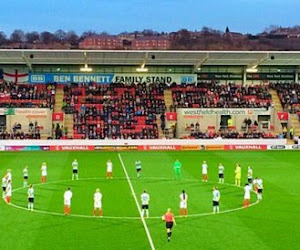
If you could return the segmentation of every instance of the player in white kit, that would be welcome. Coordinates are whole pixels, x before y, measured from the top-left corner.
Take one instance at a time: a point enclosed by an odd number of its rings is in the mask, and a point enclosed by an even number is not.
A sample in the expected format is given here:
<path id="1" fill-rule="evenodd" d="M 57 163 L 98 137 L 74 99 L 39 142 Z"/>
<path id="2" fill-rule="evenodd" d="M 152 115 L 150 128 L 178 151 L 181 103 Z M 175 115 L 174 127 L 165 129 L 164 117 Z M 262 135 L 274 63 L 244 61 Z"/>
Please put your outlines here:
<path id="1" fill-rule="evenodd" d="M 5 175 L 2 179 L 2 198 L 5 199 L 6 193 L 7 181 L 5 177 Z"/>
<path id="2" fill-rule="evenodd" d="M 7 169 L 7 173 L 5 177 L 6 179 L 6 185 L 5 200 L 9 205 L 11 201 L 12 191 L 12 177 L 11 170 L 9 169 Z"/>
<path id="3" fill-rule="evenodd" d="M 223 165 L 222 164 L 221 162 L 218 167 L 218 171 L 219 183 L 224 183 L 224 169 L 225 169 Z"/>
<path id="4" fill-rule="evenodd" d="M 202 168 L 202 181 L 207 182 L 208 180 L 208 166 L 206 162 L 207 161 L 203 161 Z"/>
<path id="5" fill-rule="evenodd" d="M 106 172 L 107 179 L 112 179 L 113 177 L 112 173 L 113 169 L 113 165 L 111 161 L 112 160 L 108 160 L 106 164 L 107 166 L 107 174 Z"/>
<path id="6" fill-rule="evenodd" d="M 213 213 L 219 213 L 219 206 L 220 196 L 221 198 L 220 192 L 217 187 L 213 187 Z"/>
<path id="7" fill-rule="evenodd" d="M 250 202 L 251 188 L 250 184 L 246 183 L 244 189 L 244 200 L 243 205 L 244 207 L 248 207 L 250 204 Z"/>
<path id="8" fill-rule="evenodd" d="M 255 180 L 255 185 L 257 192 L 257 200 L 260 201 L 262 200 L 263 186 L 263 180 L 260 178 L 256 177 Z"/>
<path id="9" fill-rule="evenodd" d="M 146 211 L 146 217 L 149 218 L 149 205 L 150 197 L 146 190 L 144 190 L 144 191 L 141 195 L 142 208 L 141 213 L 141 214 L 143 218 Z"/>
<path id="10" fill-rule="evenodd" d="M 180 199 L 180 208 L 179 215 L 182 217 L 183 216 L 187 217 L 187 208 L 188 196 L 185 191 L 186 190 L 182 190 L 182 192 L 179 197 Z"/>
<path id="11" fill-rule="evenodd" d="M 64 196 L 64 214 L 66 215 L 70 215 L 71 209 L 71 200 L 73 195 L 70 187 L 65 191 Z"/>
<path id="12" fill-rule="evenodd" d="M 97 216 L 96 215 L 98 209 L 98 214 L 101 218 L 103 216 L 102 207 L 102 195 L 99 188 L 97 188 L 95 193 L 94 194 L 94 205 L 93 216 Z"/>
<path id="13" fill-rule="evenodd" d="M 23 187 L 27 187 L 28 183 L 28 176 L 29 178 L 28 173 L 28 166 L 24 166 L 26 167 L 23 169 Z"/>
<path id="14" fill-rule="evenodd" d="M 28 195 L 28 210 L 33 211 L 34 203 L 34 189 L 32 183 L 29 188 L 27 193 Z"/>
<path id="15" fill-rule="evenodd" d="M 5 177 L 7 181 L 7 185 L 8 184 L 12 182 L 12 178 L 11 169 L 7 169 L 7 175 L 6 173 Z"/>
<path id="16" fill-rule="evenodd" d="M 252 188 L 253 176 L 253 171 L 251 167 L 252 166 L 248 166 L 247 176 L 248 180 L 248 182 L 251 188 Z"/>
<path id="17" fill-rule="evenodd" d="M 79 164 L 77 160 L 78 159 L 74 159 L 74 161 L 72 163 L 72 180 L 76 179 L 77 180 L 79 179 L 78 170 Z"/>
<path id="18" fill-rule="evenodd" d="M 47 166 L 45 162 L 43 162 L 41 168 L 41 182 L 44 183 L 47 181 Z"/>

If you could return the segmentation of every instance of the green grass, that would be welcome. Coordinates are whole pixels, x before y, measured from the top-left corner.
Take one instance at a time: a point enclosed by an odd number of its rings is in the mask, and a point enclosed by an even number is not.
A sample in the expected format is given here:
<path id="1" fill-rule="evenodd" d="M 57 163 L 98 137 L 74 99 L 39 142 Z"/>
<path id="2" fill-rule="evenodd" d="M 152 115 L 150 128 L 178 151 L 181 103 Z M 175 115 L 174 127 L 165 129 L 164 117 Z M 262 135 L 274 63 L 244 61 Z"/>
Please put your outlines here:
<path id="1" fill-rule="evenodd" d="M 207 213 L 212 211 L 211 202 L 212 188 L 217 182 L 217 166 L 220 161 L 225 165 L 225 183 L 234 183 L 234 167 L 238 161 L 242 166 L 243 185 L 246 180 L 246 171 L 249 164 L 253 167 L 254 174 L 263 177 L 265 189 L 262 202 L 250 208 L 225 214 L 177 219 L 177 225 L 173 230 L 172 242 L 167 243 L 164 223 L 159 219 L 150 219 L 146 221 L 156 249 L 299 249 L 298 239 L 300 218 L 299 212 L 300 202 L 300 181 L 299 151 L 240 152 L 203 151 L 199 152 L 120 152 L 138 199 L 143 190 L 147 189 L 151 197 L 150 206 L 150 216 L 159 217 L 170 207 L 178 215 L 179 195 L 184 188 L 189 196 L 189 214 Z M 113 152 L 20 152 L 14 153 L 0 152 L 0 176 L 4 175 L 7 168 L 12 168 L 14 189 L 22 187 L 22 171 L 25 164 L 29 166 L 30 182 L 36 184 L 40 182 L 40 163 L 46 160 L 48 167 L 48 184 L 35 185 L 35 209 L 47 212 L 63 213 L 63 193 L 69 185 L 73 191 L 72 214 L 92 216 L 94 190 L 99 187 L 103 195 L 103 205 L 104 219 L 69 217 L 30 212 L 9 206 L 0 201 L 1 228 L 0 233 L 0 249 L 151 249 L 141 219 L 111 219 L 104 216 L 129 217 L 139 217 L 138 211 L 117 153 Z M 221 192 L 221 211 L 241 207 L 243 199 L 243 190 L 238 188 L 226 185 L 218 185 Z M 13 192 L 12 203 L 22 207 L 27 207 L 26 188 Z M 182 163 L 182 180 L 173 180 L 173 163 L 178 158 Z M 80 180 L 71 182 L 71 163 L 74 158 L 78 159 Z M 209 183 L 201 183 L 201 162 L 207 160 L 209 167 Z M 109 158 L 114 164 L 114 180 L 105 180 L 106 162 Z M 138 158 L 142 161 L 143 170 L 141 179 L 137 179 L 134 163 Z M 252 193 L 252 203 L 256 197 Z"/>

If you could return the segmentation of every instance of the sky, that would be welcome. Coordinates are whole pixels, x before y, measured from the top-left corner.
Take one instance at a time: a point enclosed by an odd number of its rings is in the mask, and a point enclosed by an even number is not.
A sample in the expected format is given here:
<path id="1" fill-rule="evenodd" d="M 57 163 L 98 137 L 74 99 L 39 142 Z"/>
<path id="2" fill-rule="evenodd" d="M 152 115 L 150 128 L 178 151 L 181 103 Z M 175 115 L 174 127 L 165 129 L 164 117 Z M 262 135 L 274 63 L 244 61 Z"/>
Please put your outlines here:
<path id="1" fill-rule="evenodd" d="M 170 32 L 185 28 L 189 30 L 200 30 L 204 26 L 224 31 L 227 25 L 230 30 L 236 32 L 256 34 L 262 32 L 271 25 L 276 25 L 285 27 L 289 26 L 300 25 L 300 0 L 197 0 L 102 0 L 1 0 L 0 31 L 4 31 L 8 36 L 14 29 L 21 29 L 25 31 L 48 31 L 53 32 L 61 28 L 66 31 L 73 30 L 80 34 L 84 31 L 92 30 L 98 32 L 107 32 L 111 34 L 117 34 L 124 31 L 131 31 L 149 29 L 160 31 Z"/>

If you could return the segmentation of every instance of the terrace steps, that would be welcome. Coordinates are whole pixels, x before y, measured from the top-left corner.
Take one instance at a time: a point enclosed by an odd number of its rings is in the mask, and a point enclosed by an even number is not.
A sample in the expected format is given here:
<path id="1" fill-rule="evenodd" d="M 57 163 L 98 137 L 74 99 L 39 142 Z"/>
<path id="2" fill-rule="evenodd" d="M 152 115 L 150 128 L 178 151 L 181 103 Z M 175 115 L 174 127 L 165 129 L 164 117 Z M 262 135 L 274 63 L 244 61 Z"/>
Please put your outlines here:
<path id="1" fill-rule="evenodd" d="M 297 114 L 290 114 L 290 117 L 291 125 L 294 129 L 294 135 L 295 135 L 299 136 L 300 134 L 300 126 L 299 119 Z"/>
<path id="2" fill-rule="evenodd" d="M 73 125 L 74 125 L 73 114 L 65 114 L 64 126 L 67 128 L 68 132 L 68 137 L 70 137 L 74 138 L 74 134 Z"/>
<path id="3" fill-rule="evenodd" d="M 172 90 L 166 89 L 168 90 L 164 90 L 164 99 L 166 107 L 167 108 L 166 111 L 170 111 L 170 106 L 174 104 L 173 103 Z"/>
<path id="4" fill-rule="evenodd" d="M 55 95 L 55 99 L 54 112 L 62 112 L 63 101 L 64 93 L 63 88 L 57 88 L 56 91 Z"/>
<path id="5" fill-rule="evenodd" d="M 164 137 L 164 133 L 161 127 L 161 120 L 160 115 L 156 115 L 156 121 L 158 128 L 158 135 L 159 139 L 165 138 Z"/>
<path id="6" fill-rule="evenodd" d="M 272 97 L 272 99 L 274 103 L 275 109 L 278 111 L 283 111 L 283 108 L 281 102 L 277 93 L 276 90 L 272 89 L 270 89 L 270 93 Z"/>

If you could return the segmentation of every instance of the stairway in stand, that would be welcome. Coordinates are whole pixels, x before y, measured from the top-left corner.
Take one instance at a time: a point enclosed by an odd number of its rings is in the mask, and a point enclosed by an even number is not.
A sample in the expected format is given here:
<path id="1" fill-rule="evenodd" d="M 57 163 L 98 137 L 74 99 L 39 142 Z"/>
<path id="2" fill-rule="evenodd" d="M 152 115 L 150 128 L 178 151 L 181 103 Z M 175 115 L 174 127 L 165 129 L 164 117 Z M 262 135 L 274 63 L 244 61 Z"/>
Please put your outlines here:
<path id="1" fill-rule="evenodd" d="M 173 103 L 172 90 L 167 89 L 167 90 L 164 91 L 164 99 L 166 107 L 167 108 L 166 111 L 170 111 L 170 106 L 174 104 Z"/>
<path id="2" fill-rule="evenodd" d="M 73 114 L 65 114 L 64 125 L 68 130 L 68 137 L 70 137 L 74 138 L 74 134 L 73 125 L 74 125 Z"/>
<path id="3" fill-rule="evenodd" d="M 165 138 L 164 137 L 164 133 L 161 127 L 161 120 L 160 115 L 156 115 L 156 123 L 158 127 L 158 135 L 159 139 Z"/>
<path id="4" fill-rule="evenodd" d="M 62 87 L 57 87 L 55 95 L 55 99 L 54 112 L 62 112 L 62 108 L 63 102 L 64 92 Z"/>
<path id="5" fill-rule="evenodd" d="M 299 118 L 297 114 L 290 114 L 290 117 L 291 125 L 294 129 L 294 135 L 296 136 L 300 136 L 300 125 Z M 293 143 L 294 145 L 294 142 Z"/>
<path id="6" fill-rule="evenodd" d="M 270 93 L 272 97 L 272 99 L 274 103 L 275 108 L 277 112 L 283 111 L 283 108 L 281 102 L 277 93 L 276 90 L 271 89 L 270 92 Z"/>
<path id="7" fill-rule="evenodd" d="M 58 86 L 56 90 L 55 99 L 54 112 L 63 112 L 62 108 L 63 104 L 64 91 L 62 86 Z M 73 114 L 65 114 L 63 124 L 66 129 L 67 127 L 68 133 L 67 137 L 74 137 L 73 124 L 74 124 L 73 119 Z"/>

